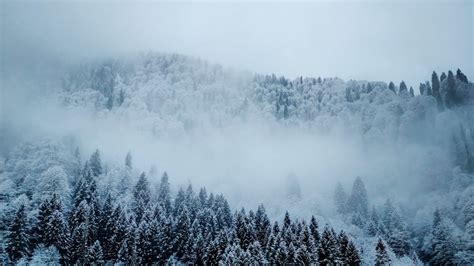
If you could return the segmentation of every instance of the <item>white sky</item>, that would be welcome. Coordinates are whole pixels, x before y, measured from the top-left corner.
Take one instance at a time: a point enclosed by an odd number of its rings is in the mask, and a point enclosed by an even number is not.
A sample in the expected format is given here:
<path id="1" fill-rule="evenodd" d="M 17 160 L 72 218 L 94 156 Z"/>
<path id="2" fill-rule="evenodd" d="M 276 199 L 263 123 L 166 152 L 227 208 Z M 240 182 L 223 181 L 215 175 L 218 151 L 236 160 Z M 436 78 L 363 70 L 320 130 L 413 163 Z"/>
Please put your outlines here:
<path id="1" fill-rule="evenodd" d="M 474 32 L 473 1 L 352 1 L 297 3 L 265 2 L 257 3 L 160 3 L 154 2 L 122 3 L 105 1 L 98 3 L 80 1 L 72 3 L 56 2 L 14 2 L 1 1 L 1 52 L 4 65 L 12 59 L 17 62 L 48 59 L 69 61 L 86 56 L 111 55 L 118 53 L 148 50 L 183 53 L 200 57 L 227 66 L 264 73 L 275 73 L 293 77 L 301 75 L 329 77 L 338 76 L 345 79 L 392 80 L 398 83 L 403 79 L 416 88 L 418 83 L 430 78 L 431 70 L 439 72 L 461 68 L 468 78 L 474 78 L 473 56 Z"/>

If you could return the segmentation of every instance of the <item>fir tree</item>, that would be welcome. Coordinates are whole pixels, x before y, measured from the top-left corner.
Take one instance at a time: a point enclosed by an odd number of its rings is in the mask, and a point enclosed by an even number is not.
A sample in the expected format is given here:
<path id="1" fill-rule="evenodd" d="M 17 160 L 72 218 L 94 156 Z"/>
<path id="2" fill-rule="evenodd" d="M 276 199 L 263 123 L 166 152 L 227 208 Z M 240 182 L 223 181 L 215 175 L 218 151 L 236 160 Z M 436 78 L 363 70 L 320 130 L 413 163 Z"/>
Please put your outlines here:
<path id="1" fill-rule="evenodd" d="M 433 95 L 435 98 L 437 102 L 438 108 L 440 110 L 442 110 L 443 106 L 442 97 L 441 98 L 440 82 L 438 78 L 437 73 L 434 71 L 433 70 L 432 77 L 432 89 Z"/>
<path id="2" fill-rule="evenodd" d="M 399 95 L 402 95 L 408 93 L 408 90 L 406 85 L 404 81 L 402 81 L 399 86 Z"/>
<path id="3" fill-rule="evenodd" d="M 131 151 L 127 152 L 125 159 L 125 166 L 129 168 L 130 169 L 132 169 L 132 156 L 130 152 Z"/>
<path id="4" fill-rule="evenodd" d="M 258 241 L 254 241 L 251 245 L 249 245 L 247 252 L 248 252 L 249 258 L 248 264 L 255 265 L 259 265 L 268 263 L 264 254 L 262 250 L 262 248 L 259 242 Z"/>
<path id="5" fill-rule="evenodd" d="M 269 234 L 270 236 L 271 228 L 270 221 L 267 216 L 265 212 L 265 209 L 263 205 L 259 205 L 255 216 L 255 231 L 256 237 L 259 242 L 261 246 L 265 247 L 267 245 Z"/>
<path id="6" fill-rule="evenodd" d="M 433 96 L 433 92 L 431 86 L 429 82 L 426 82 L 426 95 L 431 96 Z"/>
<path id="7" fill-rule="evenodd" d="M 119 96 L 118 103 L 120 107 L 123 103 L 125 99 L 125 92 L 122 88 L 119 93 Z"/>
<path id="8" fill-rule="evenodd" d="M 348 264 L 347 258 L 346 256 L 348 252 L 349 239 L 346 234 L 342 231 L 341 231 L 338 237 L 339 256 L 338 261 L 343 264 Z"/>
<path id="9" fill-rule="evenodd" d="M 456 78 L 462 82 L 466 83 L 467 84 L 468 84 L 468 80 L 466 74 L 465 76 L 459 68 L 458 68 L 456 72 Z"/>
<path id="10" fill-rule="evenodd" d="M 67 251 L 69 247 L 69 238 L 68 227 L 67 223 L 60 210 L 54 210 L 48 220 L 47 230 L 45 236 L 46 241 L 44 242 L 56 247 L 62 256 L 66 256 Z"/>
<path id="11" fill-rule="evenodd" d="M 425 95 L 426 87 L 426 85 L 422 83 L 420 83 L 419 87 L 419 91 L 420 95 Z"/>
<path id="12" fill-rule="evenodd" d="M 394 93 L 396 93 L 396 89 L 394 84 L 391 80 L 388 86 L 389 90 L 390 90 Z"/>
<path id="13" fill-rule="evenodd" d="M 189 214 L 187 208 L 185 207 L 183 208 L 182 208 L 180 213 L 175 223 L 174 236 L 173 242 L 174 248 L 173 248 L 176 254 L 179 258 L 182 258 L 185 254 L 186 250 L 185 248 L 188 241 L 188 239 L 190 224 Z"/>
<path id="14" fill-rule="evenodd" d="M 350 198 L 348 200 L 348 208 L 352 211 L 358 213 L 363 217 L 367 217 L 368 213 L 368 198 L 364 183 L 360 177 L 357 177 L 355 181 L 354 182 Z"/>
<path id="15" fill-rule="evenodd" d="M 25 205 L 20 205 L 10 226 L 9 231 L 7 236 L 6 247 L 6 251 L 11 261 L 15 262 L 22 258 L 26 258 L 30 253 L 30 246 L 28 233 L 27 222 L 27 218 L 25 209 Z"/>
<path id="16" fill-rule="evenodd" d="M 311 217 L 311 218 L 309 227 L 311 235 L 312 236 L 315 243 L 315 245 L 319 245 L 320 239 L 320 235 L 318 229 L 318 224 L 314 216 Z"/>
<path id="17" fill-rule="evenodd" d="M 446 101 L 446 105 L 449 109 L 450 108 L 454 107 L 457 102 L 456 95 L 456 84 L 454 76 L 451 70 L 448 73 L 447 80 L 447 84 Z"/>
<path id="18" fill-rule="evenodd" d="M 96 150 L 91 156 L 89 160 L 89 166 L 92 172 L 93 176 L 97 177 L 97 176 L 101 175 L 103 170 L 100 156 L 100 153 L 98 149 L 96 149 Z"/>
<path id="19" fill-rule="evenodd" d="M 142 217 L 150 202 L 151 196 L 150 190 L 147 178 L 146 177 L 144 171 L 140 176 L 138 181 L 134 188 L 133 193 L 133 203 L 136 221 L 138 223 L 141 221 Z"/>
<path id="20" fill-rule="evenodd" d="M 447 77 L 445 73 L 446 72 L 442 72 L 442 74 L 440 76 L 440 82 L 443 82 L 446 78 Z"/>
<path id="21" fill-rule="evenodd" d="M 358 251 L 352 241 L 349 241 L 349 244 L 348 244 L 345 256 L 346 262 L 349 265 L 353 266 L 360 265 L 361 263 L 361 259 L 359 255 Z"/>
<path id="22" fill-rule="evenodd" d="M 118 255 L 118 261 L 128 264 L 132 265 L 138 263 L 137 255 L 136 238 L 136 234 L 135 230 L 136 230 L 135 217 L 129 217 L 126 229 L 125 230 L 125 234 L 119 248 Z"/>
<path id="23" fill-rule="evenodd" d="M 438 209 L 437 209 L 434 214 L 431 236 L 431 242 L 430 244 L 431 248 L 430 253 L 429 263 L 435 265 L 450 265 L 454 264 L 455 258 L 454 256 L 456 251 L 456 244 L 451 234 L 450 228 L 446 222 L 444 222 Z"/>
<path id="24" fill-rule="evenodd" d="M 382 240 L 382 239 L 379 238 L 375 249 L 376 251 L 376 255 L 375 262 L 374 262 L 376 266 L 383 266 L 390 265 L 391 260 L 389 256 L 385 246 Z"/>
<path id="25" fill-rule="evenodd" d="M 104 260 L 102 248 L 99 241 L 97 241 L 99 240 L 95 241 L 93 245 L 89 247 L 86 260 L 89 265 L 100 265 L 104 263 Z"/>
<path id="26" fill-rule="evenodd" d="M 319 263 L 322 265 L 330 265 L 334 264 L 339 263 L 338 259 L 339 255 L 338 247 L 337 245 L 337 241 L 334 235 L 331 231 L 328 225 L 327 224 L 322 234 L 320 244 L 318 249 L 318 253 Z"/>
<path id="27" fill-rule="evenodd" d="M 163 207 L 164 209 L 168 214 L 171 210 L 171 204 L 170 185 L 168 180 L 168 176 L 166 172 L 164 172 L 161 181 L 158 192 L 158 201 Z"/>
<path id="28" fill-rule="evenodd" d="M 335 191 L 334 196 L 334 200 L 336 208 L 336 211 L 341 214 L 345 214 L 347 210 L 347 195 L 342 186 L 338 181 Z"/>

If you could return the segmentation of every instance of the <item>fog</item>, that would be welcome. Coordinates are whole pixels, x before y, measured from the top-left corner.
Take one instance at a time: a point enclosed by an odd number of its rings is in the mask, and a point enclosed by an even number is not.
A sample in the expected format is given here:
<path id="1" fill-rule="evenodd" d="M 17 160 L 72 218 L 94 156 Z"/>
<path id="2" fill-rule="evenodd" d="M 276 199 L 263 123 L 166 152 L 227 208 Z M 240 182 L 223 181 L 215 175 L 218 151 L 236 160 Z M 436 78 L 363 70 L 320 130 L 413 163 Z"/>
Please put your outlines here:
<path id="1" fill-rule="evenodd" d="M 199 128 L 184 135 L 159 138 L 112 115 L 99 116 L 86 110 L 64 110 L 53 100 L 38 101 L 35 96 L 50 92 L 60 87 L 60 77 L 68 66 L 97 58 L 123 56 L 149 50 L 190 55 L 240 70 L 282 74 L 290 77 L 303 76 L 340 77 L 344 79 L 398 81 L 404 80 L 413 86 L 428 79 L 433 69 L 443 70 L 461 68 L 469 76 L 473 76 L 473 7 L 471 1 L 439 2 L 340 2 L 332 4 L 325 2 L 291 4 L 285 3 L 195 3 L 191 4 L 153 3 L 125 3 L 118 5 L 107 2 L 96 3 L 82 2 L 67 3 L 57 2 L 1 2 L 2 116 L 4 138 L 1 142 L 5 150 L 13 144 L 7 138 L 42 135 L 62 137 L 70 134 L 78 138 L 85 157 L 99 147 L 106 161 L 122 163 L 127 151 L 131 151 L 137 168 L 146 171 L 154 164 L 160 171 L 167 171 L 176 186 L 191 183 L 225 193 L 235 204 L 252 206 L 275 198 L 283 198 L 287 176 L 292 173 L 297 177 L 304 198 L 322 206 L 330 197 L 336 182 L 341 181 L 348 189 L 356 176 L 362 176 L 367 182 L 369 193 L 382 189 L 383 197 L 392 196 L 402 199 L 422 187 L 424 178 L 432 174 L 423 159 L 437 148 L 409 144 L 401 147 L 390 143 L 367 145 L 361 135 L 344 133 L 342 128 L 323 133 L 255 121 L 218 128 Z M 437 166 L 445 171 L 442 159 L 447 155 L 442 151 Z"/>
<path id="2" fill-rule="evenodd" d="M 193 55 L 228 66 L 264 73 L 275 73 L 292 77 L 302 76 L 340 77 L 345 79 L 394 81 L 398 83 L 402 80 L 415 87 L 427 77 L 433 69 L 450 69 L 461 68 L 470 77 L 474 72 L 473 61 L 473 1 L 383 1 L 315 2 L 294 4 L 277 2 L 265 3 L 138 3 L 124 2 L 118 5 L 108 1 L 96 3 L 81 1 L 70 3 L 56 1 L 52 2 L 2 1 L 1 51 L 3 64 L 31 64 L 32 60 L 56 62 L 69 62 L 79 59 L 151 50 Z"/>

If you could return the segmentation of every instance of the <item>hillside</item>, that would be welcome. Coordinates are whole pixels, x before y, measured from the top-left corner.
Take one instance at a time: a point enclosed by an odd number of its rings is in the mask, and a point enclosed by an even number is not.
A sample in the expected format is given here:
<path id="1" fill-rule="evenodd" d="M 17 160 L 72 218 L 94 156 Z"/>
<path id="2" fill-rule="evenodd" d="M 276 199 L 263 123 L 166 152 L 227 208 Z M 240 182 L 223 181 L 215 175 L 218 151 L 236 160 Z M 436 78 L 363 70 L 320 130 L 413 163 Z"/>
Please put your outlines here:
<path id="1" fill-rule="evenodd" d="M 107 261 L 126 263 L 179 262 L 216 264 L 268 262 L 307 263 L 349 263 L 371 265 L 376 256 L 384 256 L 399 264 L 424 261 L 435 265 L 446 263 L 468 264 L 473 262 L 474 248 L 474 86 L 460 70 L 443 72 L 439 77 L 436 72 L 415 90 L 401 81 L 399 85 L 377 81 L 347 81 L 337 78 L 299 77 L 292 79 L 233 70 L 195 58 L 179 55 L 149 53 L 136 56 L 97 60 L 70 67 L 50 93 L 39 95 L 23 127 L 5 130 L 19 133 L 0 142 L 9 147 L 4 158 L 0 158 L 1 252 L 4 261 L 34 259 L 51 256 L 63 263 L 103 263 Z M 21 246 L 19 251 L 12 251 L 12 241 Z M 49 228 L 55 234 L 48 235 L 41 226 Z M 167 172 L 172 177 L 173 185 L 169 184 Z M 205 187 L 196 193 L 193 187 Z"/>

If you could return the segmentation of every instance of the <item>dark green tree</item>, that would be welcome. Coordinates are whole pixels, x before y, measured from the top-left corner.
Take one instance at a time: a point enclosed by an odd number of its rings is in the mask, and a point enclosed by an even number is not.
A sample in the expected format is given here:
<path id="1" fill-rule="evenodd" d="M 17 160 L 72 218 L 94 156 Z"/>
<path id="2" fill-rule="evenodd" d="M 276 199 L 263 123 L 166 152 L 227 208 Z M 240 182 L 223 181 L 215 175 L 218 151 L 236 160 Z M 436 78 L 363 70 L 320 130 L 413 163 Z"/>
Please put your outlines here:
<path id="1" fill-rule="evenodd" d="M 376 251 L 376 255 L 375 262 L 374 262 L 376 266 L 386 266 L 390 265 L 391 260 L 389 256 L 385 246 L 381 238 L 379 238 L 378 242 L 375 249 Z"/>
<path id="2" fill-rule="evenodd" d="M 29 256 L 30 252 L 30 245 L 28 233 L 27 223 L 27 219 L 25 207 L 22 203 L 17 211 L 13 220 L 9 228 L 8 234 L 6 240 L 6 251 L 11 261 L 15 262 L 22 258 Z"/>

